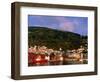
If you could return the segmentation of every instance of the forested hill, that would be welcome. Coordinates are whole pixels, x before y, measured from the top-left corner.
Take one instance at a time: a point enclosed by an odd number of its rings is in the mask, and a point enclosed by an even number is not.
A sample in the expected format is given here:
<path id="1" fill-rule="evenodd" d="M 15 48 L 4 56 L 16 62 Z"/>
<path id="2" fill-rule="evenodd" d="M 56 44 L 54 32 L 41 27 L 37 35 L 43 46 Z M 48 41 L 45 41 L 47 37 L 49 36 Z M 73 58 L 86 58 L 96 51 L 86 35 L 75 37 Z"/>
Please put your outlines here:
<path id="1" fill-rule="evenodd" d="M 54 49 L 59 50 L 57 49 L 62 48 L 64 50 L 71 49 L 75 49 L 80 47 L 80 45 L 83 45 L 84 46 L 87 41 L 87 36 L 82 36 L 76 33 L 66 31 L 62 31 L 54 29 L 52 29 L 44 27 L 38 27 L 34 26 L 36 27 L 28 27 L 28 45 L 31 46 L 37 45 L 40 46 L 48 46 L 46 47 Z"/>

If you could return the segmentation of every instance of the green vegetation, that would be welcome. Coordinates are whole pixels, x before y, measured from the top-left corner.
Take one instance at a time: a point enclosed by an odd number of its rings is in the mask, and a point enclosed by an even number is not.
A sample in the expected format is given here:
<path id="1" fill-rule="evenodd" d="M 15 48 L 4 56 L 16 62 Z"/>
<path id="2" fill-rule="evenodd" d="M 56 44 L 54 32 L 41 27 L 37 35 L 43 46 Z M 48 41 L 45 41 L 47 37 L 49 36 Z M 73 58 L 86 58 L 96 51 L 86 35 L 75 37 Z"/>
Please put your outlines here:
<path id="1" fill-rule="evenodd" d="M 46 46 L 46 47 L 58 50 L 60 48 L 64 49 L 62 50 L 72 49 L 76 49 L 80 47 L 81 44 L 82 46 L 86 45 L 87 41 L 87 36 L 82 36 L 78 34 L 66 31 L 64 31 L 53 29 L 42 27 L 28 27 L 28 45 L 31 46 L 37 45 L 38 46 Z"/>

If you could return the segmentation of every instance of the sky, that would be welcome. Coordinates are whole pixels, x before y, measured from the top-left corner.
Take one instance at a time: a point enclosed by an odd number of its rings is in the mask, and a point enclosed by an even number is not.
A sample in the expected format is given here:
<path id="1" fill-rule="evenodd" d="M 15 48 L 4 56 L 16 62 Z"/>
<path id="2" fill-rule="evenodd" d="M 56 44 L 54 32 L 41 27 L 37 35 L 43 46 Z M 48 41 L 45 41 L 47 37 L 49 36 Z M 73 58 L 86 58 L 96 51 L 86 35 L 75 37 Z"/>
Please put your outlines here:
<path id="1" fill-rule="evenodd" d="M 65 31 L 70 31 L 71 32 L 78 33 L 78 34 L 86 36 L 88 31 L 88 18 L 86 17 L 79 17 L 65 16 L 53 16 L 39 15 L 29 15 L 28 18 L 28 26 L 38 26 L 45 27 L 49 28 L 54 29 Z"/>

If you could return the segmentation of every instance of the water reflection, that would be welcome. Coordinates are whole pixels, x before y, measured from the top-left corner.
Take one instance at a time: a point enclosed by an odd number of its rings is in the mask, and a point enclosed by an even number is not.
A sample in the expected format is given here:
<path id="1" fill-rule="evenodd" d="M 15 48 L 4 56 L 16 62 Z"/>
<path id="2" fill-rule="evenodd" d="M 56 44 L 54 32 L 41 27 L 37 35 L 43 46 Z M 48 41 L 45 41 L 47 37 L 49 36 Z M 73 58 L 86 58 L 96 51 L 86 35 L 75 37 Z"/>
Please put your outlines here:
<path id="1" fill-rule="evenodd" d="M 88 63 L 87 60 L 80 61 L 76 61 L 70 60 L 72 61 L 52 61 L 42 62 L 38 62 L 29 64 L 29 66 L 45 66 L 58 65 L 67 65 L 80 64 L 87 64 Z"/>

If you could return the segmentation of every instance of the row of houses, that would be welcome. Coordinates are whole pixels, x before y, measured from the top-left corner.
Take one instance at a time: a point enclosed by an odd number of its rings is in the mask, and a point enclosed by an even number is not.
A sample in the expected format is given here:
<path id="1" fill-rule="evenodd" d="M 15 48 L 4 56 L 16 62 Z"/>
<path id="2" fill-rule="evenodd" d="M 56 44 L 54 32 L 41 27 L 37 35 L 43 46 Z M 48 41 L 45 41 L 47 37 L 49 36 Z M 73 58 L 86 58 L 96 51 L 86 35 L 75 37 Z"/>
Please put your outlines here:
<path id="1" fill-rule="evenodd" d="M 46 61 L 44 62 L 52 61 L 50 62 L 59 61 L 68 61 L 72 60 L 79 61 L 83 61 L 84 57 L 84 53 L 82 52 L 86 49 L 82 46 L 79 47 L 81 48 L 70 50 L 66 50 L 66 52 L 61 49 L 63 48 L 59 48 L 59 50 L 56 50 L 50 49 L 45 46 L 36 46 L 36 44 L 33 48 L 32 45 L 28 50 L 29 55 L 28 53 L 29 58 L 30 59 L 28 59 L 30 63 L 37 62 L 35 61 L 40 61 L 41 59 L 42 62 Z"/>

